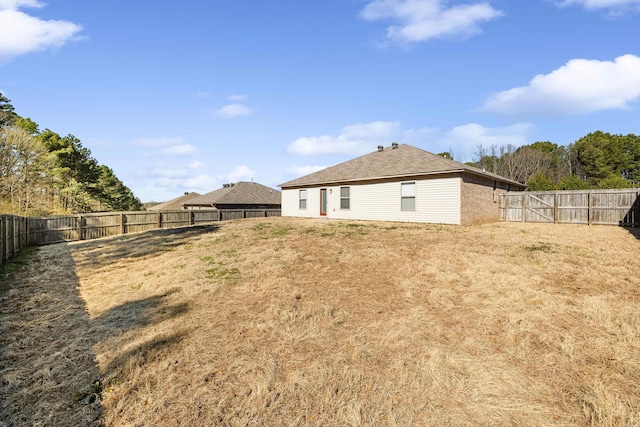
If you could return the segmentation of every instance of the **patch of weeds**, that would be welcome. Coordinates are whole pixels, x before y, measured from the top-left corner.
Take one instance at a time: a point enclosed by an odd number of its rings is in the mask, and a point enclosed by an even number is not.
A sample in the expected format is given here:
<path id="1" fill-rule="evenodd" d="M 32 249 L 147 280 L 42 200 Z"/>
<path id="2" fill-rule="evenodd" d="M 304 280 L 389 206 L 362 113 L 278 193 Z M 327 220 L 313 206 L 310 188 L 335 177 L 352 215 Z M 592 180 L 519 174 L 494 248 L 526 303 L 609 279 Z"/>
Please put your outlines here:
<path id="1" fill-rule="evenodd" d="M 100 380 L 96 380 L 92 385 L 90 390 L 85 392 L 81 392 L 75 393 L 74 398 L 75 401 L 80 402 L 85 405 L 91 404 L 101 399 L 101 395 L 103 390 Z"/>
<path id="2" fill-rule="evenodd" d="M 299 231 L 301 235 L 302 234 L 314 234 L 318 231 L 314 228 L 310 227 L 305 227 L 307 228 L 304 228 Z"/>
<path id="3" fill-rule="evenodd" d="M 290 227 L 279 227 L 271 231 L 272 236 L 277 237 L 287 236 L 286 235 L 293 229 Z"/>
<path id="4" fill-rule="evenodd" d="M 527 246 L 524 246 L 523 249 L 530 252 L 538 252 L 551 253 L 555 253 L 555 251 L 552 244 L 545 242 L 539 242 L 536 244 L 531 245 Z"/>
<path id="5" fill-rule="evenodd" d="M 320 236 L 325 237 L 332 237 L 336 235 L 336 230 L 330 230 L 328 231 L 322 231 L 324 232 L 320 233 Z"/>
<path id="6" fill-rule="evenodd" d="M 257 224 L 252 227 L 252 230 L 256 231 L 260 231 L 266 228 L 272 227 L 271 226 L 271 225 L 267 223 L 262 223 L 262 222 Z"/>
<path id="7" fill-rule="evenodd" d="M 235 250 L 224 250 L 220 252 L 219 251 L 218 255 L 230 258 L 234 257 L 237 255 L 237 251 Z"/>
<path id="8" fill-rule="evenodd" d="M 186 264 L 180 264 L 175 267 L 177 269 L 182 269 L 186 268 Z"/>
<path id="9" fill-rule="evenodd" d="M 239 237 L 237 234 L 229 234 L 227 235 L 223 235 L 216 238 L 213 242 L 214 244 L 218 244 L 226 242 L 230 240 L 235 239 Z"/>
<path id="10" fill-rule="evenodd" d="M 23 249 L 17 254 L 8 260 L 6 264 L 0 265 L 0 285 L 13 274 L 19 270 L 26 269 L 28 265 L 32 260 L 33 256 L 37 253 L 39 247 L 33 246 L 28 246 Z"/>
<path id="11" fill-rule="evenodd" d="M 149 277 L 154 275 L 155 273 L 153 271 L 150 271 L 146 272 L 142 275 L 145 277 Z"/>
<path id="12" fill-rule="evenodd" d="M 363 224 L 351 223 L 347 223 L 346 226 L 348 228 L 361 228 L 366 226 Z"/>
<path id="13" fill-rule="evenodd" d="M 206 277 L 209 279 L 218 280 L 231 285 L 235 284 L 241 279 L 240 270 L 236 267 L 229 268 L 221 262 L 219 262 L 211 268 L 205 270 Z"/>
<path id="14" fill-rule="evenodd" d="M 224 262 L 216 261 L 212 256 L 201 257 L 201 260 L 206 262 L 212 267 L 205 270 L 206 278 L 212 280 L 221 281 L 226 284 L 233 285 L 237 283 L 241 278 L 240 270 L 236 267 L 228 267 Z"/>

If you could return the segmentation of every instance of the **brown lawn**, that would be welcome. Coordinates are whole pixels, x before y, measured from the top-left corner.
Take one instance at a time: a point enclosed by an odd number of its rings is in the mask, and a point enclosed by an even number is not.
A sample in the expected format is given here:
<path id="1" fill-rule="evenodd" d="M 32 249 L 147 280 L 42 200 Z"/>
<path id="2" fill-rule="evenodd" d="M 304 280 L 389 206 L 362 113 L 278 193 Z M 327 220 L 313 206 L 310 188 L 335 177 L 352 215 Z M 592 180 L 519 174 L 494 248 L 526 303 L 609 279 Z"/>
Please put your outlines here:
<path id="1" fill-rule="evenodd" d="M 223 223 L 219 226 L 159 231 L 40 248 L 28 267 L 5 280 L 0 296 L 0 425 L 221 426 L 267 425 L 316 426 L 569 425 L 636 426 L 640 421 L 640 239 L 623 228 L 506 223 L 474 227 L 270 218 Z"/>

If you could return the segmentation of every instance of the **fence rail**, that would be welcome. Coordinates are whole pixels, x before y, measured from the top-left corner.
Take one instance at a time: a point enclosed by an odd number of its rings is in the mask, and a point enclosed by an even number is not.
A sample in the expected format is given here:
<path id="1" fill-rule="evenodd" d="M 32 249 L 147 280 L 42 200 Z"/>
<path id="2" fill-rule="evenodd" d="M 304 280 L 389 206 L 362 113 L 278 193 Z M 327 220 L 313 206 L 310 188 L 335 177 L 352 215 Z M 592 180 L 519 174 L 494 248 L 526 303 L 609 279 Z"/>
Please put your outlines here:
<path id="1" fill-rule="evenodd" d="M 500 195 L 500 220 L 511 222 L 564 223 L 569 224 L 614 225 L 629 227 L 640 227 L 640 189 L 613 189 L 609 190 L 585 190 L 563 191 L 529 192 L 510 192 Z"/>
<path id="2" fill-rule="evenodd" d="M 189 210 L 150 212 L 146 211 L 136 212 L 122 212 L 90 213 L 77 215 L 27 218 L 13 215 L 0 215 L 0 265 L 28 245 L 38 245 L 68 241 L 85 240 L 162 228 L 176 228 L 215 222 L 237 219 L 281 216 L 281 209 L 234 209 L 232 210 Z"/>

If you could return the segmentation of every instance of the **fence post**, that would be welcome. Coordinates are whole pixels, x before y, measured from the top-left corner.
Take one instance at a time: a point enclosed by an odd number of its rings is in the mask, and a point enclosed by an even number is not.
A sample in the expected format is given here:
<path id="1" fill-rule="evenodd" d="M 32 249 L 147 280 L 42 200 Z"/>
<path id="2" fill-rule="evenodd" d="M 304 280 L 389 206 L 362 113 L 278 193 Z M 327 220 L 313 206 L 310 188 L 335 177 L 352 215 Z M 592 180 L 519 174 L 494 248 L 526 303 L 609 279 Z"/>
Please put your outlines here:
<path id="1" fill-rule="evenodd" d="M 4 264 L 5 258 L 5 250 L 6 244 L 4 238 L 4 229 L 5 217 L 2 215 L 0 215 L 0 265 Z"/>
<path id="2" fill-rule="evenodd" d="M 242 217 L 243 219 L 246 218 L 246 212 L 243 208 L 242 213 Z"/>
<path id="3" fill-rule="evenodd" d="M 13 216 L 12 221 L 12 226 L 13 230 L 12 231 L 12 235 L 13 253 L 14 255 L 19 252 L 20 248 L 19 247 L 19 242 L 17 238 L 17 232 L 18 218 L 17 216 Z"/>
<path id="4" fill-rule="evenodd" d="M 217 213 L 217 221 L 220 222 L 222 221 L 222 214 L 220 210 L 218 208 Z"/>
<path id="5" fill-rule="evenodd" d="M 592 225 L 593 215 L 592 199 L 593 199 L 592 195 L 592 191 L 589 191 L 588 194 L 588 225 Z"/>
<path id="6" fill-rule="evenodd" d="M 509 222 L 509 193 L 508 191 L 504 193 L 504 199 L 505 203 L 504 210 L 504 220 L 505 222 Z"/>
<path id="7" fill-rule="evenodd" d="M 558 222 L 558 195 L 557 190 L 554 194 L 554 223 L 557 224 Z"/>
<path id="8" fill-rule="evenodd" d="M 191 226 L 195 224 L 195 215 L 194 211 L 190 211 L 190 219 L 189 223 Z"/>
<path id="9" fill-rule="evenodd" d="M 634 227 L 640 227 L 640 189 L 636 194 L 636 201 L 635 201 L 637 209 L 636 208 L 635 216 Z"/>
<path id="10" fill-rule="evenodd" d="M 78 215 L 76 218 L 77 238 L 77 240 L 83 240 L 83 229 L 82 231 L 83 225 L 83 219 L 82 215 Z"/>
<path id="11" fill-rule="evenodd" d="M 523 192 L 522 197 L 522 222 L 526 222 L 526 202 L 527 198 L 526 196 L 526 192 Z"/>
<path id="12" fill-rule="evenodd" d="M 121 233 L 119 234 L 126 234 L 126 218 L 124 213 L 120 213 L 120 223 Z"/>

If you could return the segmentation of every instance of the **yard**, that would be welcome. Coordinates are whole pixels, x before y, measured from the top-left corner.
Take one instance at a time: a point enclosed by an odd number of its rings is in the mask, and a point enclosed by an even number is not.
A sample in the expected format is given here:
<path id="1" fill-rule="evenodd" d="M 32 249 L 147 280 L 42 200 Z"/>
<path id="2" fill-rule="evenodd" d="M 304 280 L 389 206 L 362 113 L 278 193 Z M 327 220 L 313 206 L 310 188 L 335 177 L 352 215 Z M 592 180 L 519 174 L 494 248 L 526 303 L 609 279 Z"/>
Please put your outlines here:
<path id="1" fill-rule="evenodd" d="M 28 265 L 0 284 L 0 426 L 71 426 L 88 425 L 131 426 L 291 425 L 310 426 L 574 425 L 633 426 L 640 421 L 640 234 L 618 227 L 504 223 L 470 227 L 390 223 L 269 218 L 232 221 L 213 226 L 148 232 L 90 241 L 40 247 Z"/>

